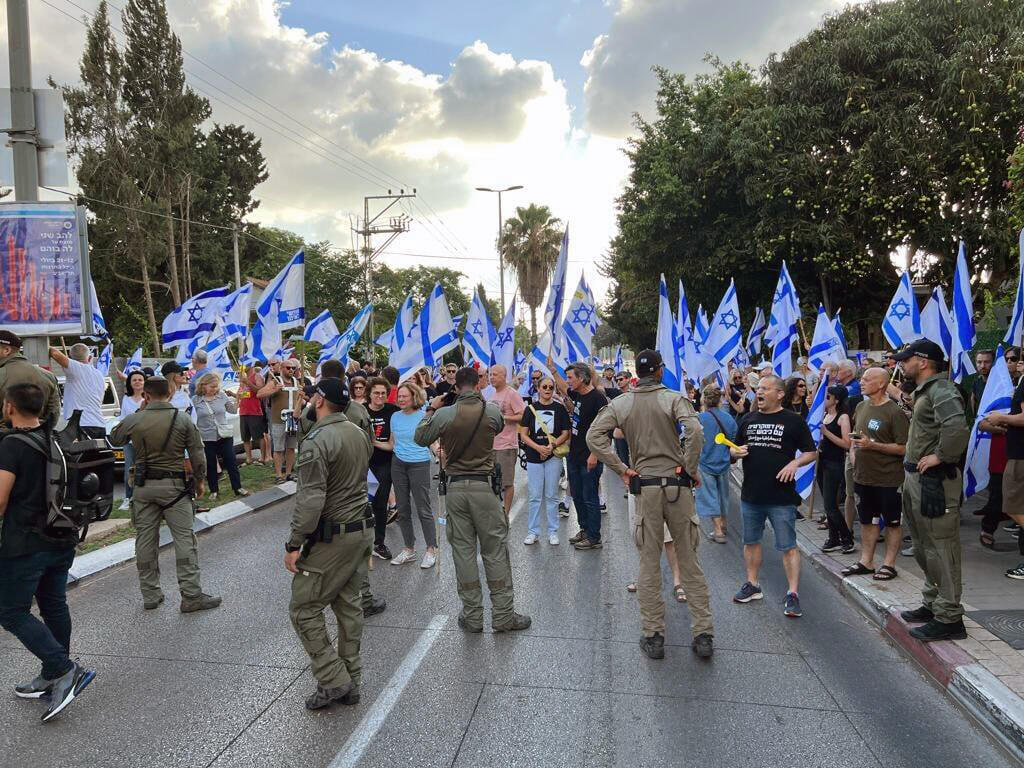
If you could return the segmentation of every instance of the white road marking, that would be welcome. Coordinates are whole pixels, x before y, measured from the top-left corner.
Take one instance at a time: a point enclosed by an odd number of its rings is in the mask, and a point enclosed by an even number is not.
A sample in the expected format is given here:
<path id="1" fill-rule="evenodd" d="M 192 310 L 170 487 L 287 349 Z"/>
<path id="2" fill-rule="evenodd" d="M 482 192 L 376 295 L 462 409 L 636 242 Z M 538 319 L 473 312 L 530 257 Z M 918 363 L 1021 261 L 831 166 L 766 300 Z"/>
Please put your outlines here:
<path id="1" fill-rule="evenodd" d="M 406 655 L 370 709 L 331 762 L 329 768 L 351 768 L 357 765 L 366 749 L 380 729 L 440 633 L 449 616 L 440 614 L 433 617 L 429 624 Z"/>

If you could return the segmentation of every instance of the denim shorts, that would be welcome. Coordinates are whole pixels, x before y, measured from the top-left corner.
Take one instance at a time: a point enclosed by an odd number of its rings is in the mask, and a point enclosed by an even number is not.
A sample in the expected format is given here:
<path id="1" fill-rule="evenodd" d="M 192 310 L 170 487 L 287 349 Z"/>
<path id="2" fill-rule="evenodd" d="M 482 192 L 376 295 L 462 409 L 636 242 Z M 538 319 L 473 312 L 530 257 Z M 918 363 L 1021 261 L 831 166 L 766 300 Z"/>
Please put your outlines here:
<path id="1" fill-rule="evenodd" d="M 770 519 L 774 533 L 776 551 L 785 552 L 796 548 L 796 506 L 779 506 L 755 504 L 741 501 L 742 528 L 744 545 L 756 544 L 761 542 L 766 521 Z"/>

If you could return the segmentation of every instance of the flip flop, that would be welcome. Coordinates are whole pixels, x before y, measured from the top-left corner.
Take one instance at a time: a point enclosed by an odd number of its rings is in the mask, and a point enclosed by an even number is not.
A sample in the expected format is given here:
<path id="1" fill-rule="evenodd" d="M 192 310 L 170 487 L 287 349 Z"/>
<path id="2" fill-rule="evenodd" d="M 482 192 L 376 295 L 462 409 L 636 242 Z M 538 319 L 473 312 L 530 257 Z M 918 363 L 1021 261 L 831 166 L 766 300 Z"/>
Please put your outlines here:
<path id="1" fill-rule="evenodd" d="M 687 601 L 687 599 L 683 586 L 679 584 L 674 586 L 673 591 L 676 601 L 681 603 Z"/>
<path id="2" fill-rule="evenodd" d="M 861 575 L 875 574 L 875 570 L 866 567 L 858 561 L 855 565 L 842 569 L 841 574 L 846 577 Z"/>
<path id="3" fill-rule="evenodd" d="M 994 549 L 995 541 L 993 535 L 985 532 L 980 533 L 980 541 L 981 545 L 989 549 Z"/>
<path id="4" fill-rule="evenodd" d="M 877 573 L 874 574 L 873 579 L 877 581 L 887 581 L 896 578 L 898 574 L 895 568 L 887 565 L 884 565 L 879 568 Z"/>

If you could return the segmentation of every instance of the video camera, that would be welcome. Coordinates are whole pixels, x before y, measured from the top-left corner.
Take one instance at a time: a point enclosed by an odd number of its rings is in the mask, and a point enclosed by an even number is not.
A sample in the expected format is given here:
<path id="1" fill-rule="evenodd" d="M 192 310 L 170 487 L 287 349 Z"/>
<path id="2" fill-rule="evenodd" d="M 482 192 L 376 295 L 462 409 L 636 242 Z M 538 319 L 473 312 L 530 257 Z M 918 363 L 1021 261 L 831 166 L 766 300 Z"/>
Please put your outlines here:
<path id="1" fill-rule="evenodd" d="M 91 522 L 106 520 L 111 514 L 113 505 L 114 469 L 115 461 L 113 451 L 105 438 L 93 438 L 83 431 L 80 425 L 81 411 L 76 410 L 63 430 L 54 433 L 54 437 L 64 456 L 67 469 L 64 507 L 69 518 L 79 523 L 83 529 Z"/>

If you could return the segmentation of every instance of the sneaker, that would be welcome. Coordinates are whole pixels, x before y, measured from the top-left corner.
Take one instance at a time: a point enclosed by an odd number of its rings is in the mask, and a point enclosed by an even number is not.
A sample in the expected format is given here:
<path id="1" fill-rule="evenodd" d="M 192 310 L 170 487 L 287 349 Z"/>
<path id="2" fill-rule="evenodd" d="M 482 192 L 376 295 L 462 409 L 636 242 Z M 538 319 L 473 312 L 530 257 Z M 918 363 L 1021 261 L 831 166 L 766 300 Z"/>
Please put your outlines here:
<path id="1" fill-rule="evenodd" d="M 537 534 L 531 533 L 525 537 L 524 542 L 523 540 L 524 545 L 532 545 L 537 543 L 539 538 Z"/>
<path id="2" fill-rule="evenodd" d="M 207 610 L 219 607 L 222 602 L 222 598 L 209 595 L 201 592 L 197 598 L 182 598 L 180 609 L 181 613 L 187 613 Z"/>
<path id="3" fill-rule="evenodd" d="M 466 620 L 464 615 L 460 612 L 457 619 L 457 622 L 460 628 L 469 633 L 482 633 L 482 626 L 473 625 L 469 625 Z"/>
<path id="4" fill-rule="evenodd" d="M 967 638 L 967 632 L 962 620 L 952 623 L 946 623 L 933 619 L 927 623 L 910 631 L 909 635 L 923 642 L 932 642 Z"/>
<path id="5" fill-rule="evenodd" d="M 424 555 L 420 563 L 420 569 L 428 569 L 434 567 L 436 563 L 436 553 L 431 552 L 427 551 Z"/>
<path id="6" fill-rule="evenodd" d="M 692 649 L 699 658 L 711 658 L 713 655 L 713 636 L 708 633 L 701 633 L 695 637 L 691 645 Z"/>
<path id="7" fill-rule="evenodd" d="M 386 610 L 386 600 L 382 598 L 373 598 L 371 597 L 369 601 L 364 602 L 362 610 L 364 618 L 379 614 Z"/>
<path id="8" fill-rule="evenodd" d="M 805 519 L 805 517 L 799 509 L 798 508 L 795 515 L 795 519 L 799 521 Z"/>
<path id="9" fill-rule="evenodd" d="M 599 508 L 601 512 L 607 512 L 607 505 L 603 495 L 599 497 Z"/>
<path id="10" fill-rule="evenodd" d="M 574 548 L 578 550 L 587 550 L 600 549 L 604 546 L 600 540 L 593 541 L 584 536 L 583 538 L 573 544 Z"/>
<path id="11" fill-rule="evenodd" d="M 218 498 L 218 494 L 217 492 L 213 492 L 209 494 L 208 495 L 207 499 L 212 500 L 217 500 Z"/>
<path id="12" fill-rule="evenodd" d="M 1024 563 L 1022 563 L 1014 568 L 1008 569 L 1005 573 L 1006 577 L 1013 579 L 1020 580 L 1024 580 Z"/>
<path id="13" fill-rule="evenodd" d="M 549 545 L 555 546 L 559 544 L 559 537 L 555 534 L 549 534 Z"/>
<path id="14" fill-rule="evenodd" d="M 800 605 L 799 598 L 797 594 L 793 592 L 789 592 L 786 596 L 784 604 L 784 615 L 794 618 L 802 616 L 802 611 Z"/>
<path id="15" fill-rule="evenodd" d="M 568 504 L 563 501 L 558 503 L 558 510 L 560 517 L 564 518 L 568 518 L 570 512 Z"/>
<path id="16" fill-rule="evenodd" d="M 155 610 L 158 606 L 164 602 L 164 595 L 161 594 L 156 598 L 144 600 L 144 606 L 143 606 L 145 610 Z"/>
<path id="17" fill-rule="evenodd" d="M 660 633 L 656 633 L 650 637 L 642 636 L 640 640 L 640 647 L 642 651 L 648 658 L 657 660 L 664 658 L 664 636 Z"/>
<path id="18" fill-rule="evenodd" d="M 414 562 L 417 558 L 415 550 L 403 549 L 399 554 L 390 561 L 392 565 L 401 565 Z"/>
<path id="19" fill-rule="evenodd" d="M 71 670 L 61 677 L 53 681 L 50 697 L 50 704 L 47 710 L 41 717 L 42 722 L 48 722 L 67 707 L 95 677 L 95 672 L 74 662 Z"/>
<path id="20" fill-rule="evenodd" d="M 749 581 L 744 583 L 738 592 L 733 596 L 733 601 L 737 603 L 747 603 L 753 600 L 759 600 L 763 598 L 763 593 L 760 587 L 752 584 Z"/>
<path id="21" fill-rule="evenodd" d="M 915 549 L 913 544 L 910 545 L 900 550 L 901 556 L 913 557 L 915 553 Z"/>
<path id="22" fill-rule="evenodd" d="M 124 498 L 118 509 L 121 511 L 129 511 L 131 504 L 131 500 L 128 498 Z"/>
<path id="23" fill-rule="evenodd" d="M 243 498 L 251 496 L 251 492 L 244 488 L 240 487 L 234 491 L 235 496 L 239 498 Z"/>
<path id="24" fill-rule="evenodd" d="M 823 553 L 827 553 L 835 551 L 840 549 L 841 545 L 839 541 L 828 540 L 822 545 L 821 550 Z"/>
<path id="25" fill-rule="evenodd" d="M 849 542 L 841 545 L 841 553 L 845 555 L 850 554 L 856 552 L 856 547 L 853 542 Z"/>
<path id="26" fill-rule="evenodd" d="M 305 703 L 306 708 L 310 710 L 315 710 L 324 708 L 336 703 L 341 703 L 354 687 L 352 683 L 332 688 L 326 688 L 318 684 L 315 693 L 308 698 Z"/>
<path id="27" fill-rule="evenodd" d="M 397 506 L 389 506 L 387 512 L 388 512 L 387 517 L 386 524 L 389 525 L 393 523 L 397 520 L 398 515 L 398 511 Z"/>
<path id="28" fill-rule="evenodd" d="M 567 540 L 571 544 L 575 544 L 586 537 L 585 531 L 581 530 Z"/>
<path id="29" fill-rule="evenodd" d="M 498 626 L 492 625 L 492 629 L 494 633 L 500 633 L 525 630 L 531 626 L 532 620 L 528 615 L 521 615 L 513 612 L 511 619 L 503 625 Z"/>
<path id="30" fill-rule="evenodd" d="M 1018 532 L 1021 528 L 1019 524 L 1015 522 L 1011 522 L 1003 526 L 1003 530 L 1013 533 Z"/>
<path id="31" fill-rule="evenodd" d="M 38 699 L 43 697 L 49 695 L 56 680 L 47 680 L 41 674 L 29 682 L 16 685 L 14 690 L 17 697 L 25 699 Z"/>
<path id="32" fill-rule="evenodd" d="M 388 547 L 383 543 L 375 546 L 373 550 L 373 555 L 378 558 L 384 560 L 389 560 L 393 559 L 393 555 Z"/>
<path id="33" fill-rule="evenodd" d="M 899 614 L 903 620 L 909 623 L 923 623 L 931 621 L 935 618 L 931 609 L 922 605 L 916 609 L 909 611 L 903 611 Z"/>

